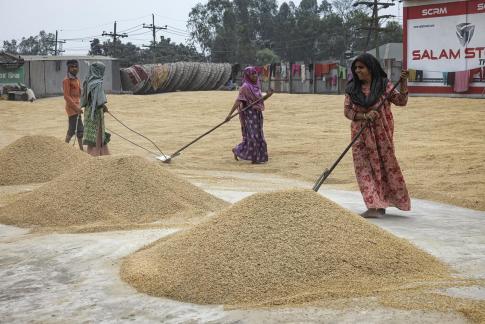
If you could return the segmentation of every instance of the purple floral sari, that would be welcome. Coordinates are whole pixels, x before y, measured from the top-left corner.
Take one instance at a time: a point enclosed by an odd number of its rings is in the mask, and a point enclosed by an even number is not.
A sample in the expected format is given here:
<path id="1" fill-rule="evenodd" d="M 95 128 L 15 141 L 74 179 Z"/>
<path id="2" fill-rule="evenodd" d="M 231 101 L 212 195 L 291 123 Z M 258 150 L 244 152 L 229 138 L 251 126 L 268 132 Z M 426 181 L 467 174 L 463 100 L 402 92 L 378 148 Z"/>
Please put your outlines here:
<path id="1" fill-rule="evenodd" d="M 233 153 L 239 158 L 251 161 L 254 163 L 263 163 L 268 161 L 267 145 L 265 139 L 263 129 L 263 118 L 264 102 L 260 101 L 252 107 L 241 112 L 239 115 L 241 126 L 242 138 L 242 142 L 233 149 Z M 247 67 L 244 71 L 244 82 L 240 89 L 237 100 L 243 104 L 238 107 L 239 111 L 249 104 L 261 98 L 262 97 L 259 80 L 254 84 L 248 76 L 256 70 L 252 67 Z"/>

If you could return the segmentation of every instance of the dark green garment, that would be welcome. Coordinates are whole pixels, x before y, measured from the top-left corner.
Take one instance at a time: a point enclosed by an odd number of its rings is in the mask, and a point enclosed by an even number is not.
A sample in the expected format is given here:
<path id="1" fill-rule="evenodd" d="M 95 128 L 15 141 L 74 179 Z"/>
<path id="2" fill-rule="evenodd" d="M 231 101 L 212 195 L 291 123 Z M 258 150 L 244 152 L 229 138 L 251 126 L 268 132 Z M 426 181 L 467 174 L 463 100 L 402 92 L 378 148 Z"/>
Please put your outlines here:
<path id="1" fill-rule="evenodd" d="M 96 140 L 98 131 L 101 127 L 101 131 L 103 131 L 103 145 L 106 145 L 110 140 L 110 133 L 105 131 L 104 120 L 104 115 L 102 107 L 100 109 L 96 109 L 94 113 L 94 119 L 91 119 L 90 114 L 91 116 L 91 107 L 86 107 L 84 117 L 84 123 L 83 144 L 85 145 L 96 146 Z"/>

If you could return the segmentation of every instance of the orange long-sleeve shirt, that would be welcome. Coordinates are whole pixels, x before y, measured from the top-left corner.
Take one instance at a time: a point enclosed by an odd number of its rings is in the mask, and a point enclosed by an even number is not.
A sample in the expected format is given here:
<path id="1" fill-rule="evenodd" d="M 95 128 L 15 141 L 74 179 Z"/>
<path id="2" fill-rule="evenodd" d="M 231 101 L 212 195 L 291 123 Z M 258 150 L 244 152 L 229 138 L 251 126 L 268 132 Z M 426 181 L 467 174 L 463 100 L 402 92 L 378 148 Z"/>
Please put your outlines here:
<path id="1" fill-rule="evenodd" d="M 63 81 L 63 88 L 64 98 L 66 102 L 65 109 L 68 116 L 76 115 L 80 113 L 80 102 L 81 88 L 79 79 L 75 79 L 66 77 Z"/>

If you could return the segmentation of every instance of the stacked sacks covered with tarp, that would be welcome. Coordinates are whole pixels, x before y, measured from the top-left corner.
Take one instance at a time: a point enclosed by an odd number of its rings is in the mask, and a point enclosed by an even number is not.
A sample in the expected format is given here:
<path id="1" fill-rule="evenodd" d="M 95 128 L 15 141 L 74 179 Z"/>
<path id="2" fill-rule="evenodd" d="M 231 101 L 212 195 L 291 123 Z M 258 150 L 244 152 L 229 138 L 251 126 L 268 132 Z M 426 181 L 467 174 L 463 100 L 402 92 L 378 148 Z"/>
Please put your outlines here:
<path id="1" fill-rule="evenodd" d="M 188 62 L 178 62 L 174 63 L 158 64 L 134 65 L 128 68 L 120 69 L 122 86 L 124 91 L 130 91 L 136 94 L 147 94 L 178 91 L 216 90 L 227 83 L 231 76 L 232 70 L 232 66 L 227 63 L 210 63 Z"/>

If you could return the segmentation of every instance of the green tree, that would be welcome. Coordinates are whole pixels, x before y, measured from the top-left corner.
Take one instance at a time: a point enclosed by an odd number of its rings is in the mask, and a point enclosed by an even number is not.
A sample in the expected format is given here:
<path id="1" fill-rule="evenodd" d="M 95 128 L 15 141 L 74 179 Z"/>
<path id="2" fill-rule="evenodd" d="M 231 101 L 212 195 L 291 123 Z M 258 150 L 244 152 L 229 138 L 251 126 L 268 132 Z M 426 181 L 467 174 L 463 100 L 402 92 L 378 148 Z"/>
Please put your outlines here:
<path id="1" fill-rule="evenodd" d="M 319 60 L 326 59 L 335 59 L 339 58 L 346 48 L 346 27 L 344 21 L 341 16 L 335 13 L 330 13 L 325 16 L 325 19 L 322 19 L 321 24 L 321 34 L 319 35 L 318 42 L 316 58 Z"/>
<path id="2" fill-rule="evenodd" d="M 38 36 L 39 46 L 39 51 L 38 55 L 45 55 L 50 54 L 54 52 L 55 43 L 56 39 L 55 34 L 51 33 L 46 33 L 44 30 L 40 31 Z"/>
<path id="3" fill-rule="evenodd" d="M 398 22 L 394 21 L 389 21 L 386 25 L 384 29 L 380 34 L 380 45 L 388 43 L 397 42 L 399 42 L 398 43 L 403 41 L 403 31 L 402 27 Z"/>
<path id="4" fill-rule="evenodd" d="M 191 11 L 188 24 L 191 34 L 192 45 L 197 45 L 208 59 L 215 62 L 226 61 L 245 64 L 252 64 L 266 52 L 261 50 L 268 49 L 285 61 L 295 61 L 299 60 L 310 62 L 315 60 L 336 59 L 342 58 L 346 50 L 362 51 L 366 48 L 368 32 L 365 28 L 370 26 L 370 10 L 366 7 L 353 7 L 354 0 L 302 0 L 297 7 L 292 1 L 282 2 L 278 9 L 276 0 L 210 0 L 205 4 L 199 3 Z M 386 32 L 380 35 L 380 42 L 400 41 L 402 37 L 402 28 L 394 22 L 386 27 Z"/>
<path id="5" fill-rule="evenodd" d="M 251 24 L 255 30 L 256 34 L 256 38 L 264 41 L 268 41 L 273 39 L 275 30 L 275 18 L 278 11 L 278 8 L 276 0 L 262 0 L 258 1 L 253 1 L 253 5 L 249 7 Z"/>
<path id="6" fill-rule="evenodd" d="M 18 46 L 18 48 L 19 54 L 28 55 L 39 55 L 40 53 L 40 49 L 39 42 L 37 36 L 31 36 L 25 39 L 24 36 Z M 46 54 L 48 53 L 44 53 L 42 54 Z"/>
<path id="7" fill-rule="evenodd" d="M 368 30 L 362 27 L 369 27 L 370 23 L 370 18 L 367 13 L 361 10 L 356 10 L 348 14 L 344 23 L 345 36 L 345 40 L 344 45 L 345 49 L 351 49 L 355 51 L 363 51 L 367 49 L 368 45 Z"/>
<path id="8" fill-rule="evenodd" d="M 120 44 L 119 48 L 117 45 L 117 56 L 120 60 L 120 66 L 121 66 L 125 67 L 130 66 L 136 63 L 141 63 L 140 60 L 141 52 L 140 48 L 130 42 L 124 43 L 126 44 L 120 43 Z"/>
<path id="9" fill-rule="evenodd" d="M 209 50 L 211 47 L 212 32 L 210 27 L 208 23 L 208 13 L 207 9 L 205 5 L 199 3 L 190 11 L 189 15 L 189 19 L 187 24 L 187 28 L 189 29 L 193 45 L 198 44 L 200 47 L 204 55 L 207 55 Z"/>
<path id="10" fill-rule="evenodd" d="M 330 3 L 326 0 L 322 0 L 321 5 L 320 3 L 319 10 L 320 14 L 324 17 L 332 13 L 332 4 Z"/>
<path id="11" fill-rule="evenodd" d="M 295 45 L 295 49 L 298 59 L 310 62 L 314 60 L 318 45 L 318 39 L 322 31 L 322 26 L 319 13 L 319 7 L 316 0 L 302 0 L 296 12 L 296 29 L 299 40 Z"/>
<path id="12" fill-rule="evenodd" d="M 88 55 L 93 55 L 91 56 L 98 55 L 103 55 L 103 46 L 98 38 L 94 38 L 90 43 L 90 49 L 88 53 Z"/>
<path id="13" fill-rule="evenodd" d="M 214 62 L 237 62 L 239 57 L 239 40 L 237 36 L 237 21 L 233 6 L 226 8 L 223 14 L 222 20 L 222 24 L 218 30 L 217 35 L 214 40 L 213 44 L 213 48 L 211 51 L 211 60 Z"/>
<path id="14" fill-rule="evenodd" d="M 17 42 L 16 40 L 8 41 L 3 41 L 3 49 L 7 52 L 23 55 L 46 55 L 51 53 L 54 49 L 55 39 L 55 35 L 51 33 L 47 33 L 42 30 L 37 36 L 22 37 L 21 41 Z"/>
<path id="15" fill-rule="evenodd" d="M 235 13 L 237 18 L 237 28 L 235 37 L 237 37 L 239 62 L 244 63 L 250 64 L 255 61 L 256 47 L 255 48 L 256 43 L 255 26 L 250 23 L 255 20 L 250 17 L 252 1 L 248 0 L 234 0 L 235 9 Z"/>
<path id="16" fill-rule="evenodd" d="M 258 50 L 256 54 L 256 64 L 261 65 L 269 64 L 274 63 L 280 62 L 280 57 L 274 53 L 271 49 L 265 48 L 264 49 Z"/>
<path id="17" fill-rule="evenodd" d="M 202 61 L 204 58 L 202 54 L 198 53 L 196 49 L 192 45 L 177 44 L 173 43 L 170 38 L 166 38 L 162 36 L 159 42 L 154 46 L 152 45 L 149 49 L 142 51 L 142 61 L 145 63 L 153 62 L 154 58 L 156 63 L 165 63 L 181 61 Z"/>
<path id="18" fill-rule="evenodd" d="M 285 2 L 283 2 L 280 7 L 276 16 L 274 20 L 275 22 L 275 29 L 274 38 L 275 50 L 279 55 L 282 59 L 288 61 L 296 59 L 293 49 L 293 45 L 292 38 L 296 36 L 295 29 L 296 23 L 295 10 L 296 12 L 294 5 L 292 6 Z"/>
<path id="19" fill-rule="evenodd" d="M 222 31 L 223 17 L 226 8 L 232 7 L 231 1 L 221 0 L 209 0 L 207 4 L 204 5 L 199 2 L 190 12 L 187 26 L 190 32 L 193 42 L 198 44 L 205 56 L 209 56 L 218 32 Z"/>
<path id="20" fill-rule="evenodd" d="M 17 54 L 17 41 L 14 39 L 13 38 L 10 42 L 8 41 L 3 41 L 3 50 L 7 53 L 13 54 Z"/>

